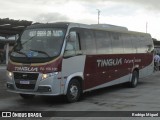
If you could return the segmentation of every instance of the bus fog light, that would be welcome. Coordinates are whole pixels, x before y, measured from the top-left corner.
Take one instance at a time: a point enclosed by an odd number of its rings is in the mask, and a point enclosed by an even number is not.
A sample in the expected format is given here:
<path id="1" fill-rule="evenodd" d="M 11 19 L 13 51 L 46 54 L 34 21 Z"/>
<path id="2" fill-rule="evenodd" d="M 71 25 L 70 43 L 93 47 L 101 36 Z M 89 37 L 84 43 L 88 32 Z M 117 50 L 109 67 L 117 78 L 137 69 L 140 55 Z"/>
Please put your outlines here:
<path id="1" fill-rule="evenodd" d="M 7 88 L 13 90 L 14 90 L 14 88 L 13 84 L 11 84 L 7 83 Z"/>
<path id="2" fill-rule="evenodd" d="M 40 92 L 51 92 L 51 90 L 52 92 L 51 87 L 47 86 L 39 86 L 37 91 Z"/>

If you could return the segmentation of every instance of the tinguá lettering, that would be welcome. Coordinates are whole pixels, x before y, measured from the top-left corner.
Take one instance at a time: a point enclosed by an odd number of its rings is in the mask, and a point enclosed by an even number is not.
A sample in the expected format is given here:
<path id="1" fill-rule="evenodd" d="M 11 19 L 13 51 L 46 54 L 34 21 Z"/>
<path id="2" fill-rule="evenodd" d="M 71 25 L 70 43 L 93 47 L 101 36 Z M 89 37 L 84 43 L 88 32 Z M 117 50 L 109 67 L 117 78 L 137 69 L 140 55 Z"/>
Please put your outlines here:
<path id="1" fill-rule="evenodd" d="M 38 68 L 36 67 L 15 67 L 15 71 L 23 71 L 36 72 L 38 71 Z"/>
<path id="2" fill-rule="evenodd" d="M 97 61 L 98 67 L 102 67 L 113 66 L 121 65 L 122 63 L 122 58 L 118 58 L 116 59 L 98 59 Z"/>

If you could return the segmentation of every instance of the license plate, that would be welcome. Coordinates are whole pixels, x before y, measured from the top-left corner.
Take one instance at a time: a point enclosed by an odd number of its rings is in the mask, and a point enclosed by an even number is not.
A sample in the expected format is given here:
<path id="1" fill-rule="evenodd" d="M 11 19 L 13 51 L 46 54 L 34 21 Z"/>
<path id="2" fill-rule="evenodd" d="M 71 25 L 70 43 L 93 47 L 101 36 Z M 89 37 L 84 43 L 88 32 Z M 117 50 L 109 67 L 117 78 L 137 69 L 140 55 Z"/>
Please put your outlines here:
<path id="1" fill-rule="evenodd" d="M 30 81 L 20 81 L 20 84 L 30 84 Z"/>

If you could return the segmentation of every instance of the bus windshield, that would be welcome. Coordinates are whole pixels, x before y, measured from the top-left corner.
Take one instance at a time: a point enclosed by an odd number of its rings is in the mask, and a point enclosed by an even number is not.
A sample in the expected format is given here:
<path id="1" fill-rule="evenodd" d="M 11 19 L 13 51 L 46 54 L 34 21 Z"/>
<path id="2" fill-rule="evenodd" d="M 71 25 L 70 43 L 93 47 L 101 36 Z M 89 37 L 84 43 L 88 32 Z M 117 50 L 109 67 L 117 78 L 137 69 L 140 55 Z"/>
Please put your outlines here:
<path id="1" fill-rule="evenodd" d="M 39 28 L 37 29 L 26 29 L 21 36 L 19 40 L 17 40 L 17 44 L 16 45 L 11 53 L 11 58 L 14 62 L 15 61 L 21 62 L 20 59 L 23 59 L 23 61 L 27 61 L 28 60 L 34 62 L 38 62 L 38 58 L 42 63 L 42 60 L 44 60 L 43 62 L 47 61 L 47 59 L 52 59 L 56 57 L 60 54 L 64 38 L 65 34 L 65 29 L 61 28 Z M 39 59 L 40 57 L 41 59 L 41 60 Z"/>

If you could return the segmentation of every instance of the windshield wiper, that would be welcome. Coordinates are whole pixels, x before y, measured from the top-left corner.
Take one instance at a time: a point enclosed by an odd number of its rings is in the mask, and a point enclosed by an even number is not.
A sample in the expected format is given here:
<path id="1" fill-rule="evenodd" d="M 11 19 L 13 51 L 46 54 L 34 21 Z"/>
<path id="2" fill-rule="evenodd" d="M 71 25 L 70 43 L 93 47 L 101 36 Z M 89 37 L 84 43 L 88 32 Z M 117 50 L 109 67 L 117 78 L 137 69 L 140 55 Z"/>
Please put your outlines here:
<path id="1" fill-rule="evenodd" d="M 23 48 L 23 45 L 32 40 L 35 36 L 34 36 L 32 37 L 23 43 L 22 44 L 20 39 L 18 40 L 16 45 L 14 47 L 11 52 L 14 50 L 14 52 L 17 52 L 18 54 L 18 50 L 20 54 L 24 54 L 23 53 L 19 51 Z"/>
<path id="2" fill-rule="evenodd" d="M 51 57 L 47 52 L 38 50 L 30 49 L 28 50 L 32 51 L 44 54 L 49 57 Z"/>
<path id="3" fill-rule="evenodd" d="M 33 39 L 33 38 L 37 36 L 35 35 L 36 36 L 33 36 L 23 43 L 20 43 L 23 45 L 27 43 Z"/>
<path id="4" fill-rule="evenodd" d="M 16 52 L 25 56 L 28 58 L 27 54 L 26 54 L 23 52 L 17 51 L 13 51 Z"/>

